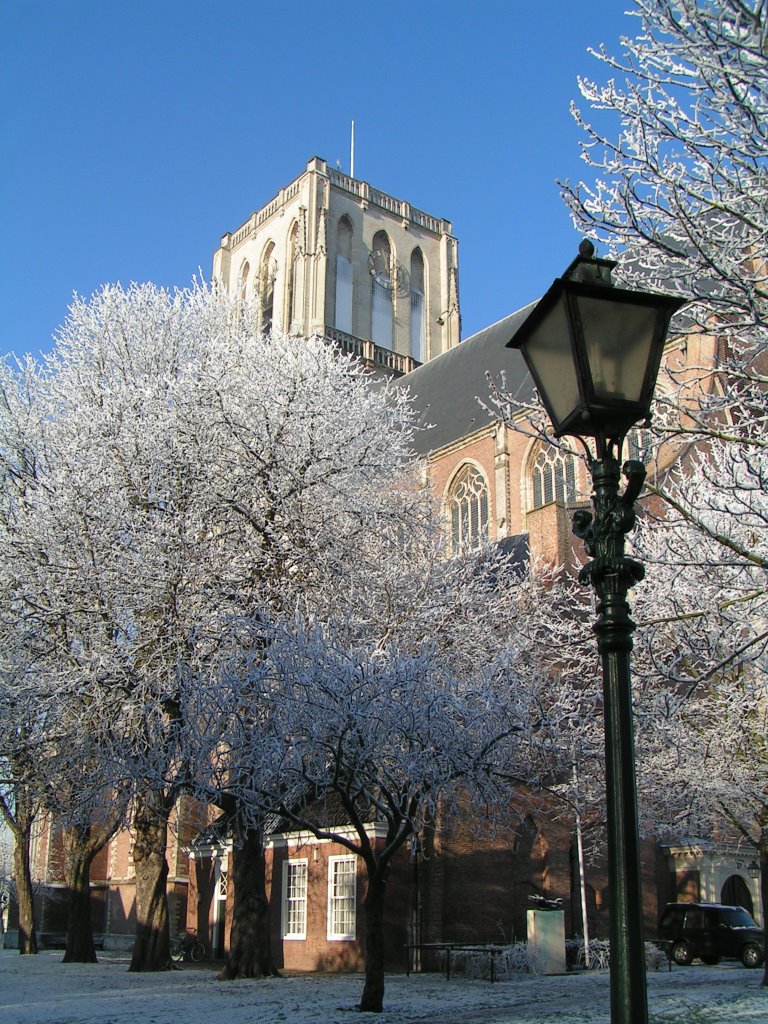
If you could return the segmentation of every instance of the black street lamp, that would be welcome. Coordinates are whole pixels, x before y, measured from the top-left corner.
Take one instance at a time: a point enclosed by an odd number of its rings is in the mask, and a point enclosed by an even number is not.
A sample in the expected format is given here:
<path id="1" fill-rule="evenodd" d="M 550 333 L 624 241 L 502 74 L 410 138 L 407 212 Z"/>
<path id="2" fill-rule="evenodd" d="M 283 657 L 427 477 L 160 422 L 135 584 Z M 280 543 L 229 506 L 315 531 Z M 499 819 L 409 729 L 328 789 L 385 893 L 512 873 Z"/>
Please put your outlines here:
<path id="1" fill-rule="evenodd" d="M 631 635 L 635 627 L 629 615 L 628 589 L 644 576 L 643 564 L 625 555 L 625 537 L 635 524 L 634 504 L 646 476 L 643 463 L 629 459 L 622 468 L 628 484 L 620 495 L 621 452 L 626 433 L 636 422 L 647 420 L 671 315 L 685 302 L 677 297 L 615 288 L 610 280 L 615 261 L 594 258 L 593 244 L 582 241 L 579 255 L 533 309 L 507 345 L 521 351 L 558 437 L 568 434 L 579 439 L 587 453 L 593 482 L 593 513 L 581 509 L 574 514 L 573 527 L 592 559 L 581 571 L 580 580 L 592 584 L 598 597 L 596 631 L 603 669 L 610 908 L 611 1024 L 648 1024 L 630 667 Z M 594 454 L 584 438 L 594 438 Z"/>

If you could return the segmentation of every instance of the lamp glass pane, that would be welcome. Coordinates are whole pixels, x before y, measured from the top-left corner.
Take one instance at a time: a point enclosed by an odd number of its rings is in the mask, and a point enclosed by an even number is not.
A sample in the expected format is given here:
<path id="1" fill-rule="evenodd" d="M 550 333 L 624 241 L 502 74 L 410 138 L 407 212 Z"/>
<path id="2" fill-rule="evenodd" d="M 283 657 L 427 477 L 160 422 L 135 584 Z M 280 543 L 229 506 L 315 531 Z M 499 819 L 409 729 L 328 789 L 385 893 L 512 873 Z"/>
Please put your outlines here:
<path id="1" fill-rule="evenodd" d="M 579 404 L 580 394 L 564 298 L 562 294 L 523 344 L 524 354 L 537 378 L 543 393 L 541 397 L 554 417 L 556 429 Z"/>
<path id="2" fill-rule="evenodd" d="M 656 326 L 657 311 L 653 306 L 610 301 L 608 296 L 604 299 L 581 297 L 577 299 L 583 331 L 584 341 L 596 399 L 618 399 L 635 402 L 641 399 Z"/>

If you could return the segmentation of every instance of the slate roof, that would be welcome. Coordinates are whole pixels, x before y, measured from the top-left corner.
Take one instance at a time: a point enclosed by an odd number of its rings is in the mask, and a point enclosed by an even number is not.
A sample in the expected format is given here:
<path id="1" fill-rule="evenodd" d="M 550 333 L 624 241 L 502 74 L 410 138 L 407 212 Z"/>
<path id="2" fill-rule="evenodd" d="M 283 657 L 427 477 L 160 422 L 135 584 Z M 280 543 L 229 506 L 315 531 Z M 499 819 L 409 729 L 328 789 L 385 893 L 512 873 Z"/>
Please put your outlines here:
<path id="1" fill-rule="evenodd" d="M 420 422 L 427 428 L 418 432 L 414 441 L 416 453 L 423 456 L 478 430 L 497 419 L 480 404 L 478 397 L 487 402 L 490 394 L 487 375 L 496 380 L 505 373 L 507 388 L 515 398 L 525 402 L 533 396 L 533 386 L 520 353 L 505 347 L 532 308 L 532 304 L 515 312 L 471 336 L 457 346 L 400 378 L 397 384 L 408 387 Z"/>
<path id="2" fill-rule="evenodd" d="M 331 831 L 349 825 L 349 817 L 342 805 L 339 796 L 330 791 L 312 799 L 307 787 L 297 786 L 294 791 L 293 803 L 296 813 Z M 233 841 L 234 831 L 234 815 L 229 812 L 222 812 L 193 838 L 186 848 L 196 852 L 205 852 L 211 848 L 224 846 Z M 282 815 L 274 813 L 265 816 L 262 826 L 264 836 L 270 836 L 297 831 L 301 831 L 301 827 Z M 373 805 L 366 809 L 360 808 L 361 817 L 367 822 L 374 822 L 381 819 Z M 308 799 L 302 799 L 302 795 Z"/>

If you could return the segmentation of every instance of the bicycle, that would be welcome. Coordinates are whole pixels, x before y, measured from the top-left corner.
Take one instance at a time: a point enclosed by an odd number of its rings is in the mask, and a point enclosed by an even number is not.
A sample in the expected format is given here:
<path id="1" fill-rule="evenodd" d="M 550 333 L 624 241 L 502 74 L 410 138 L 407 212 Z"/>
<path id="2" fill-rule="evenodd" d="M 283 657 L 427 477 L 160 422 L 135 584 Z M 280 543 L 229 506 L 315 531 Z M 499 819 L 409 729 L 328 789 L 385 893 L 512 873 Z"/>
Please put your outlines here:
<path id="1" fill-rule="evenodd" d="M 178 962 L 182 961 L 198 963 L 204 960 L 206 955 L 205 946 L 197 937 L 193 932 L 185 931 L 180 931 L 173 941 L 171 951 L 171 961 Z"/>

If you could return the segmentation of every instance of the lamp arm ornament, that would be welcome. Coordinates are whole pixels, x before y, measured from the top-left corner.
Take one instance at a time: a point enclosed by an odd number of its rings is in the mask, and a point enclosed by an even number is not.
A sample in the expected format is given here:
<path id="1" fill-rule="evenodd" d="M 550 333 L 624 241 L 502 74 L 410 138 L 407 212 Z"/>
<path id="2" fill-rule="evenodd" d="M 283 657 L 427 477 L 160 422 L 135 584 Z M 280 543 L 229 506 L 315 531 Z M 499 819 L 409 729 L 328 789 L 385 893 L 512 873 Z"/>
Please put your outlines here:
<path id="1" fill-rule="evenodd" d="M 617 585 L 625 590 L 644 578 L 644 569 L 642 564 L 624 554 L 624 538 L 634 527 L 636 520 L 634 504 L 642 488 L 646 473 L 644 465 L 637 460 L 628 460 L 623 467 L 623 474 L 628 480 L 623 494 L 619 494 L 619 464 L 613 457 L 606 455 L 603 459 L 591 461 L 591 470 L 594 488 L 593 501 L 595 514 L 585 509 L 575 511 L 573 518 L 573 533 L 584 541 L 586 550 L 593 559 L 580 570 L 579 581 L 584 584 L 591 583 L 602 598 L 602 588 L 606 583 L 611 590 Z M 612 578 L 612 585 L 607 581 Z"/>

